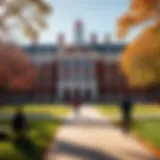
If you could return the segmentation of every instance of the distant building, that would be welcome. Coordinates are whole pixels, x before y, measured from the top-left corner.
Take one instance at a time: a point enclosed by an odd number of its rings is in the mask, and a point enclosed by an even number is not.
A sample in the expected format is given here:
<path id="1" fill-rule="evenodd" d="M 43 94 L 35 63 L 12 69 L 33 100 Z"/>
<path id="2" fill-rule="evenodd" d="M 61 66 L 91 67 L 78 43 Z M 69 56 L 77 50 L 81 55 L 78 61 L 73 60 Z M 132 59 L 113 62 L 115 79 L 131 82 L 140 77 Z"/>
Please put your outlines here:
<path id="1" fill-rule="evenodd" d="M 37 66 L 38 72 L 38 77 L 37 84 L 36 88 L 33 93 L 28 95 L 28 100 L 48 102 L 61 101 L 68 100 L 75 97 L 77 95 L 81 96 L 84 100 L 89 101 L 120 101 L 126 94 L 131 96 L 135 100 L 140 100 L 142 101 L 148 99 L 150 95 L 146 91 L 134 90 L 129 88 L 125 79 L 119 68 L 119 62 L 122 51 L 125 49 L 126 45 L 124 44 L 116 44 L 111 41 L 111 37 L 107 35 L 104 36 L 104 43 L 100 44 L 97 40 L 97 36 L 96 33 L 91 34 L 90 42 L 85 44 L 84 41 L 84 31 L 83 24 L 80 20 L 75 23 L 75 42 L 73 45 L 67 46 L 65 42 L 65 35 L 59 33 L 57 40 L 57 44 L 46 44 L 40 45 L 37 43 L 33 45 L 25 46 L 23 48 L 26 52 L 32 56 L 33 60 Z"/>

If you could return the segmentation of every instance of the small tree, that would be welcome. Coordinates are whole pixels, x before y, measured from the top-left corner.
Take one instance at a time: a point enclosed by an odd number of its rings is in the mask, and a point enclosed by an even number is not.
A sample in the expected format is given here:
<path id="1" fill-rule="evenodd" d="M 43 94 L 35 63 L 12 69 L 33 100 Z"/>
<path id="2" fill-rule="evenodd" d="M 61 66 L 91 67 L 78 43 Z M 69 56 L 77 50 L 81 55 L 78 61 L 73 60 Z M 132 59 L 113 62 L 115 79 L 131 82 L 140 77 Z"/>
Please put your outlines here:
<path id="1" fill-rule="evenodd" d="M 131 86 L 136 87 L 147 87 L 159 84 L 160 82 L 160 27 L 160 0 L 132 0 L 128 11 L 119 19 L 118 20 L 118 37 L 120 38 L 124 38 L 127 34 L 129 30 L 138 25 L 144 23 L 146 23 L 146 27 L 128 47 L 122 56 L 121 60 L 121 64 L 122 70 L 126 76 Z"/>
<path id="2" fill-rule="evenodd" d="M 0 72 L 0 87 L 1 95 L 5 93 L 6 92 L 15 92 L 19 91 L 21 92 L 33 89 L 33 88 L 35 84 L 36 76 L 36 69 L 29 56 L 26 54 L 19 48 L 15 46 L 6 44 L 0 44 L 0 65 L 1 63 Z"/>

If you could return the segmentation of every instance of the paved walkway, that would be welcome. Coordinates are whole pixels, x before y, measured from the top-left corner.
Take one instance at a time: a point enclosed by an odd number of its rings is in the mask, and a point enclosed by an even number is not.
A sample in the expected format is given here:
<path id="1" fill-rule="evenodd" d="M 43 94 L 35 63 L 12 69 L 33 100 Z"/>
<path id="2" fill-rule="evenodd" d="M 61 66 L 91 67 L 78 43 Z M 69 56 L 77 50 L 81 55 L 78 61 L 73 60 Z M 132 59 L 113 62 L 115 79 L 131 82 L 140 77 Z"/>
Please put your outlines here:
<path id="1" fill-rule="evenodd" d="M 51 146 L 51 150 L 47 160 L 157 160 L 153 156 L 140 145 L 132 136 L 128 136 L 123 134 L 120 129 L 114 127 L 110 124 L 108 120 L 97 113 L 94 108 L 90 107 L 82 108 L 81 116 L 80 117 L 72 115 L 67 118 L 65 124 L 61 129 L 58 134 L 56 139 L 56 143 Z"/>

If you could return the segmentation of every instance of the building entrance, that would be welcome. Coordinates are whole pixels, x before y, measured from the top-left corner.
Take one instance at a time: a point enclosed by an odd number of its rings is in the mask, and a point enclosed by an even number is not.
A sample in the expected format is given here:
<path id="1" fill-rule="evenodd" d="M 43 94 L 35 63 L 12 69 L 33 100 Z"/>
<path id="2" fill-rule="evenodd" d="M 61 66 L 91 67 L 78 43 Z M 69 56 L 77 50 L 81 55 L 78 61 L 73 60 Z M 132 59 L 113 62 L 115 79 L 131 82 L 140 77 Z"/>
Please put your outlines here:
<path id="1" fill-rule="evenodd" d="M 91 100 L 92 98 L 92 91 L 90 90 L 86 90 L 85 93 L 85 99 L 87 100 Z"/>
<path id="2" fill-rule="evenodd" d="M 72 96 L 71 97 L 71 93 L 69 89 L 66 89 L 64 92 L 63 100 L 64 99 L 66 101 L 70 101 Z"/>
<path id="3" fill-rule="evenodd" d="M 93 60 L 83 56 L 84 57 L 78 57 L 78 55 L 74 57 L 75 56 L 71 56 L 71 57 L 67 55 L 67 57 L 62 57 L 65 59 L 60 60 L 59 78 L 58 91 L 59 96 L 61 99 L 68 98 L 78 97 L 78 96 L 83 99 L 95 99 L 97 95 L 97 86 L 96 75 L 94 66 L 94 62 Z"/>

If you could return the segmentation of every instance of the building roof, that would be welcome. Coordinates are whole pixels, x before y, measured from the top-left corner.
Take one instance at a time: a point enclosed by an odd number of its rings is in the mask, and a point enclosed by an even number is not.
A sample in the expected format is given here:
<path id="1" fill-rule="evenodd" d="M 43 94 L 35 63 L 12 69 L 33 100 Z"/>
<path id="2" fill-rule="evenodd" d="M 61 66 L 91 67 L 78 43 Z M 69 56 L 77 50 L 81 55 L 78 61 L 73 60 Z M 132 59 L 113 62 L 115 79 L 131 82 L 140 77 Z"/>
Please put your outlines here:
<path id="1" fill-rule="evenodd" d="M 119 43 L 115 44 L 111 43 L 109 45 L 109 43 L 107 44 L 95 44 L 91 45 L 93 44 L 85 45 L 81 46 L 82 50 L 87 48 L 87 49 L 92 51 L 95 52 L 105 54 L 110 53 L 114 54 L 118 53 L 117 54 L 121 52 L 125 49 L 127 45 L 125 44 L 117 44 Z M 40 54 L 49 53 L 56 53 L 58 49 L 58 46 L 57 45 L 49 44 L 36 44 L 38 45 L 34 45 L 22 46 L 23 50 L 31 54 L 36 54 L 36 53 Z M 73 46 L 69 48 L 73 48 L 73 50 L 75 50 L 75 46 Z"/>
<path id="2" fill-rule="evenodd" d="M 116 53 L 119 53 L 123 51 L 125 49 L 126 45 L 124 44 L 103 44 L 101 45 L 90 45 L 90 49 L 97 52 L 104 53 L 104 54 L 107 53 L 114 53 L 112 54 Z"/>
<path id="3" fill-rule="evenodd" d="M 25 51 L 31 54 L 36 54 L 37 53 L 41 54 L 48 53 L 56 53 L 57 49 L 57 46 L 52 44 L 38 44 L 36 45 L 32 45 L 22 46 L 22 47 L 24 50 Z"/>

